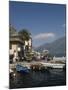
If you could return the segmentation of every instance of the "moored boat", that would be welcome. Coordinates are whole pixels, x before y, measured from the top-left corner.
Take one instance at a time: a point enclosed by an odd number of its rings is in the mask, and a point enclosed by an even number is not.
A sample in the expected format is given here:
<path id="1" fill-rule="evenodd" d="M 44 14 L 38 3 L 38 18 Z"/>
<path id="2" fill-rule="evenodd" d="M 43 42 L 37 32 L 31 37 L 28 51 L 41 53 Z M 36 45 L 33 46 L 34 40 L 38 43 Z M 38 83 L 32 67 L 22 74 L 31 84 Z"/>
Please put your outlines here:
<path id="1" fill-rule="evenodd" d="M 28 68 L 18 64 L 16 66 L 16 71 L 23 73 L 29 73 L 29 69 Z"/>

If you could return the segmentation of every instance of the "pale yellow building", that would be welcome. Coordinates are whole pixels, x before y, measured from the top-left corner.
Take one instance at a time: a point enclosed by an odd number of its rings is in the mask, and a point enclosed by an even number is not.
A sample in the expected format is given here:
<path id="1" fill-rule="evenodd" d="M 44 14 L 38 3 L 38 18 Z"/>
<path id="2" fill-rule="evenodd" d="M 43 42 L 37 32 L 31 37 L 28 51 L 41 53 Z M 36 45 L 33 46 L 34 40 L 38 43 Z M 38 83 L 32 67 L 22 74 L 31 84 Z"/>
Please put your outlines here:
<path id="1" fill-rule="evenodd" d="M 21 35 L 17 32 L 15 30 L 13 30 L 14 28 L 11 27 L 12 30 L 11 30 L 11 33 L 10 33 L 10 39 L 9 39 L 9 48 L 11 49 L 9 50 L 10 58 L 13 55 L 15 58 L 14 59 L 22 60 L 22 58 L 24 58 L 25 55 L 25 56 L 27 51 L 28 51 L 32 49 L 32 38 L 29 39 L 29 41 L 24 41 Z M 13 32 L 12 31 L 13 30 Z M 14 33 L 13 33 L 14 32 Z M 15 61 L 14 62 L 15 62 Z"/>
<path id="2" fill-rule="evenodd" d="M 24 56 L 24 49 L 23 51 L 24 43 L 23 38 L 17 33 L 15 33 L 11 35 L 10 38 L 10 56 L 15 54 L 16 59 L 19 58 L 25 57 Z"/>

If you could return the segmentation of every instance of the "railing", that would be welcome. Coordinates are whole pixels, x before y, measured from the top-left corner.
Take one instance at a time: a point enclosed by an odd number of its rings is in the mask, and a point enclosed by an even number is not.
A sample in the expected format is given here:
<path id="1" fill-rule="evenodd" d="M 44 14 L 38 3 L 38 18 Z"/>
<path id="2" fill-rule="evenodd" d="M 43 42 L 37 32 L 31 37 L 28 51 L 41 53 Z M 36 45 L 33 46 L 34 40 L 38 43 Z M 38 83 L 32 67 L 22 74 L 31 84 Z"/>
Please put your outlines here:
<path id="1" fill-rule="evenodd" d="M 22 43 L 23 43 L 23 40 L 19 38 L 10 38 L 10 41 L 18 41 Z"/>

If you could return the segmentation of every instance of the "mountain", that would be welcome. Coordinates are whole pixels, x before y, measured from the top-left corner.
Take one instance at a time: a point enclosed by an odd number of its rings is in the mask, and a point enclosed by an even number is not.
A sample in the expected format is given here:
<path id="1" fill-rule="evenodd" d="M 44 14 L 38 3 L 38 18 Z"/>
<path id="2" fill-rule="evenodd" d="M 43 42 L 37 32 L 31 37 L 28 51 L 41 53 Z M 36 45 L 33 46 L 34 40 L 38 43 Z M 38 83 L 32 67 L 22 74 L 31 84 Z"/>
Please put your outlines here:
<path id="1" fill-rule="evenodd" d="M 36 48 L 35 49 L 35 50 L 40 52 L 44 50 L 49 50 L 50 54 L 54 56 L 65 56 L 66 50 L 66 37 L 61 37 L 63 38 L 60 38 L 50 43 L 47 43 L 40 46 Z"/>

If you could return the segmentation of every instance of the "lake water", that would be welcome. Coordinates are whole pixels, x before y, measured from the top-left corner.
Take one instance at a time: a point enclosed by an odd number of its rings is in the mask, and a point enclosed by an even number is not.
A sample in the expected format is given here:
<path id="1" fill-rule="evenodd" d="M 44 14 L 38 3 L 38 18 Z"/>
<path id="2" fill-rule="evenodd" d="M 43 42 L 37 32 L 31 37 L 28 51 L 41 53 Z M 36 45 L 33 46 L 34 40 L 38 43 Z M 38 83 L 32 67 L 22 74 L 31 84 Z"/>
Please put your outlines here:
<path id="1" fill-rule="evenodd" d="M 38 71 L 30 71 L 30 73 L 28 74 L 24 74 L 16 72 L 16 76 L 12 78 L 10 78 L 10 82 L 8 83 L 10 83 L 10 87 L 11 89 L 14 88 L 23 88 L 36 87 L 40 87 L 53 86 L 57 86 L 66 85 L 66 72 L 60 69 L 52 69 L 48 71 L 42 71 L 44 72 Z"/>

